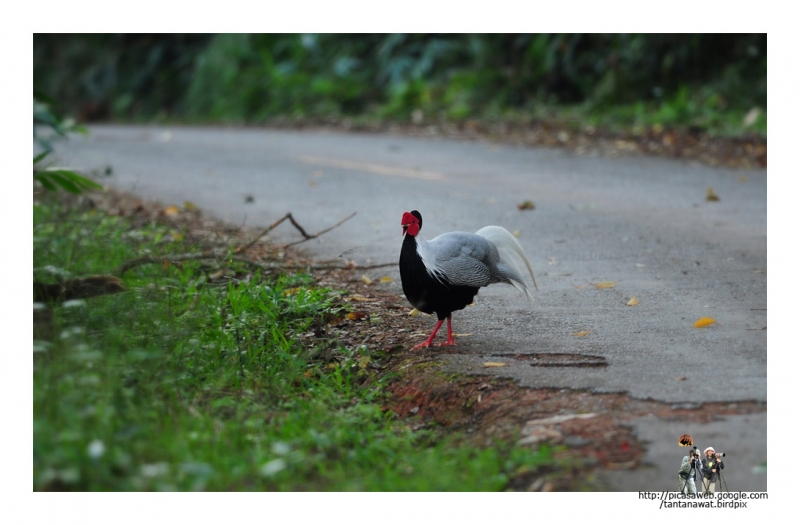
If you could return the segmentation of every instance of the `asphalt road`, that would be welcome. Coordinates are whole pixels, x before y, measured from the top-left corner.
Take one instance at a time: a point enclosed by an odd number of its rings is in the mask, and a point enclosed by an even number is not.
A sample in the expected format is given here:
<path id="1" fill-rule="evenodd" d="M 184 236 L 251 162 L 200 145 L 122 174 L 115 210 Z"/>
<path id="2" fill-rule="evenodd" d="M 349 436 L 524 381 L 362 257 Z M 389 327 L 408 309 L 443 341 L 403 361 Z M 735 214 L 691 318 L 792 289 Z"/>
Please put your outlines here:
<path id="1" fill-rule="evenodd" d="M 539 290 L 532 306 L 513 287 L 496 285 L 480 291 L 476 306 L 454 314 L 454 332 L 473 334 L 459 340 L 460 354 L 443 356 L 454 370 L 510 376 L 526 386 L 584 389 L 600 392 L 628 392 L 632 397 L 675 403 L 767 401 L 767 170 L 730 170 L 665 159 L 583 157 L 564 150 L 519 148 L 482 143 L 378 135 L 212 128 L 92 126 L 90 136 L 59 144 L 57 150 L 62 164 L 92 171 L 114 168 L 107 184 L 170 204 L 192 201 L 210 214 L 232 223 L 266 226 L 289 211 L 309 231 L 318 231 L 357 211 L 356 218 L 303 247 L 323 260 L 340 256 L 365 264 L 397 261 L 401 243 L 400 217 L 405 210 L 418 209 L 425 219 L 421 235 L 427 239 L 452 230 L 473 231 L 491 223 L 517 231 L 536 273 Z M 754 473 L 767 456 L 766 415 L 724 417 L 710 426 L 652 421 L 634 425 L 639 435 L 651 443 L 647 458 L 653 469 L 638 476 L 609 475 L 610 490 L 674 490 L 681 452 L 674 444 L 681 433 L 714 436 L 713 446 L 728 452 L 728 484 L 732 490 L 766 490 L 766 475 Z M 542 367 L 512 360 L 506 368 L 484 369 L 481 362 L 519 353 L 560 354 L 577 365 L 581 359 L 607 365 Z M 278 241 L 297 240 L 297 232 L 287 225 L 274 231 Z M 401 293 L 397 268 L 375 270 L 373 278 L 388 274 L 396 279 L 390 286 Z M 704 330 L 693 328 L 694 321 L 708 315 L 719 323 Z M 516 205 L 530 199 L 536 209 L 520 211 Z M 614 288 L 598 289 L 591 284 L 611 281 Z M 720 201 L 705 200 L 710 187 Z M 635 295 L 639 306 L 625 305 Z M 571 335 L 589 330 L 585 337 Z"/>

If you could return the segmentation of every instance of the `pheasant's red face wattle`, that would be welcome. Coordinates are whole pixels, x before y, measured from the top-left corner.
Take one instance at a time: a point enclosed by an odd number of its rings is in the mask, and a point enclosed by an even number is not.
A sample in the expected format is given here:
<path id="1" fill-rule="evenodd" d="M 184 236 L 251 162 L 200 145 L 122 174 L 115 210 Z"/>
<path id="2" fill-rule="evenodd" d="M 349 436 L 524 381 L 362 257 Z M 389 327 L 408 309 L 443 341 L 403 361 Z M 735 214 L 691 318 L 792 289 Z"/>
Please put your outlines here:
<path id="1" fill-rule="evenodd" d="M 405 212 L 402 217 L 401 221 L 401 225 L 403 229 L 403 236 L 407 233 L 412 236 L 416 236 L 419 232 L 419 222 L 417 218 L 409 212 Z"/>

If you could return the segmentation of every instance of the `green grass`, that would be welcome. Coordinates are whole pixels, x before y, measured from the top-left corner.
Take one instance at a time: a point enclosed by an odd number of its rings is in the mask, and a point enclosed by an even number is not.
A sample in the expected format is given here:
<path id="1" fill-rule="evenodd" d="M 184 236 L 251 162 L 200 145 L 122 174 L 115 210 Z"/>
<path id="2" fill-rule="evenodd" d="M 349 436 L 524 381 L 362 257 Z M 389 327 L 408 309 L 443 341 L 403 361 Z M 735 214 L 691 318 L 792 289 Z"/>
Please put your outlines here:
<path id="1" fill-rule="evenodd" d="M 368 347 L 349 348 L 334 340 L 302 336 L 342 310 L 340 292 L 319 288 L 308 274 L 262 276 L 245 267 L 221 262 L 232 277 L 224 284 L 214 284 L 207 275 L 218 268 L 204 260 L 139 266 L 125 273 L 126 293 L 54 306 L 50 340 L 34 341 L 34 489 L 109 491 L 152 490 L 470 490 L 502 490 L 514 476 L 553 462 L 547 448 L 536 451 L 511 446 L 479 449 L 465 445 L 463 439 L 434 430 L 414 431 L 383 407 L 385 378 L 374 374 L 367 364 L 381 355 Z M 34 205 L 34 276 L 38 281 L 110 272 L 122 262 L 146 254 L 186 253 L 200 248 L 186 245 L 180 232 L 158 225 L 134 228 L 124 219 L 60 204 L 47 197 Z"/>

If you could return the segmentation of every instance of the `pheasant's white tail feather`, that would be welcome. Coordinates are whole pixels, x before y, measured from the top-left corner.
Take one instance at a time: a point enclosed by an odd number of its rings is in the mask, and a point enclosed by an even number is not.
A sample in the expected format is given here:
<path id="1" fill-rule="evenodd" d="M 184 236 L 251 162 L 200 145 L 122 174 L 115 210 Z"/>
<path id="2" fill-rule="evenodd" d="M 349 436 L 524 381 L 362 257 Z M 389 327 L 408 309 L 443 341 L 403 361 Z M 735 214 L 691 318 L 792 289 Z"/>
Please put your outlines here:
<path id="1" fill-rule="evenodd" d="M 520 243 L 509 231 L 502 227 L 498 226 L 487 226 L 477 231 L 476 234 L 485 238 L 496 246 L 500 257 L 500 261 L 514 270 L 519 279 L 511 278 L 511 284 L 524 293 L 525 293 L 529 300 L 533 299 L 531 291 L 522 279 L 524 273 L 519 264 L 520 260 L 524 264 L 533 281 L 535 289 L 538 291 L 538 286 L 530 263 Z"/>

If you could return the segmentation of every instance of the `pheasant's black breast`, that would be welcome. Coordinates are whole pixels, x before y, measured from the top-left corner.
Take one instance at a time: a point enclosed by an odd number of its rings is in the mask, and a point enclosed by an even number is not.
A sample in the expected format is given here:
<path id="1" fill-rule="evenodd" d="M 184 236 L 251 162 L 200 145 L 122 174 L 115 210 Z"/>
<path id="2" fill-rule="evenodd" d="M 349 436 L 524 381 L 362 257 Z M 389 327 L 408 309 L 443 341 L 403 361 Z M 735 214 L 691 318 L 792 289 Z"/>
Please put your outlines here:
<path id="1" fill-rule="evenodd" d="M 406 297 L 413 306 L 420 311 L 429 314 L 436 313 L 439 320 L 445 319 L 454 311 L 462 309 L 473 302 L 475 295 L 479 292 L 479 287 L 447 284 L 446 275 L 443 283 L 433 277 L 428 273 L 422 260 L 417 252 L 416 238 L 410 235 L 406 235 L 401 250 L 399 266 L 403 290 Z"/>

